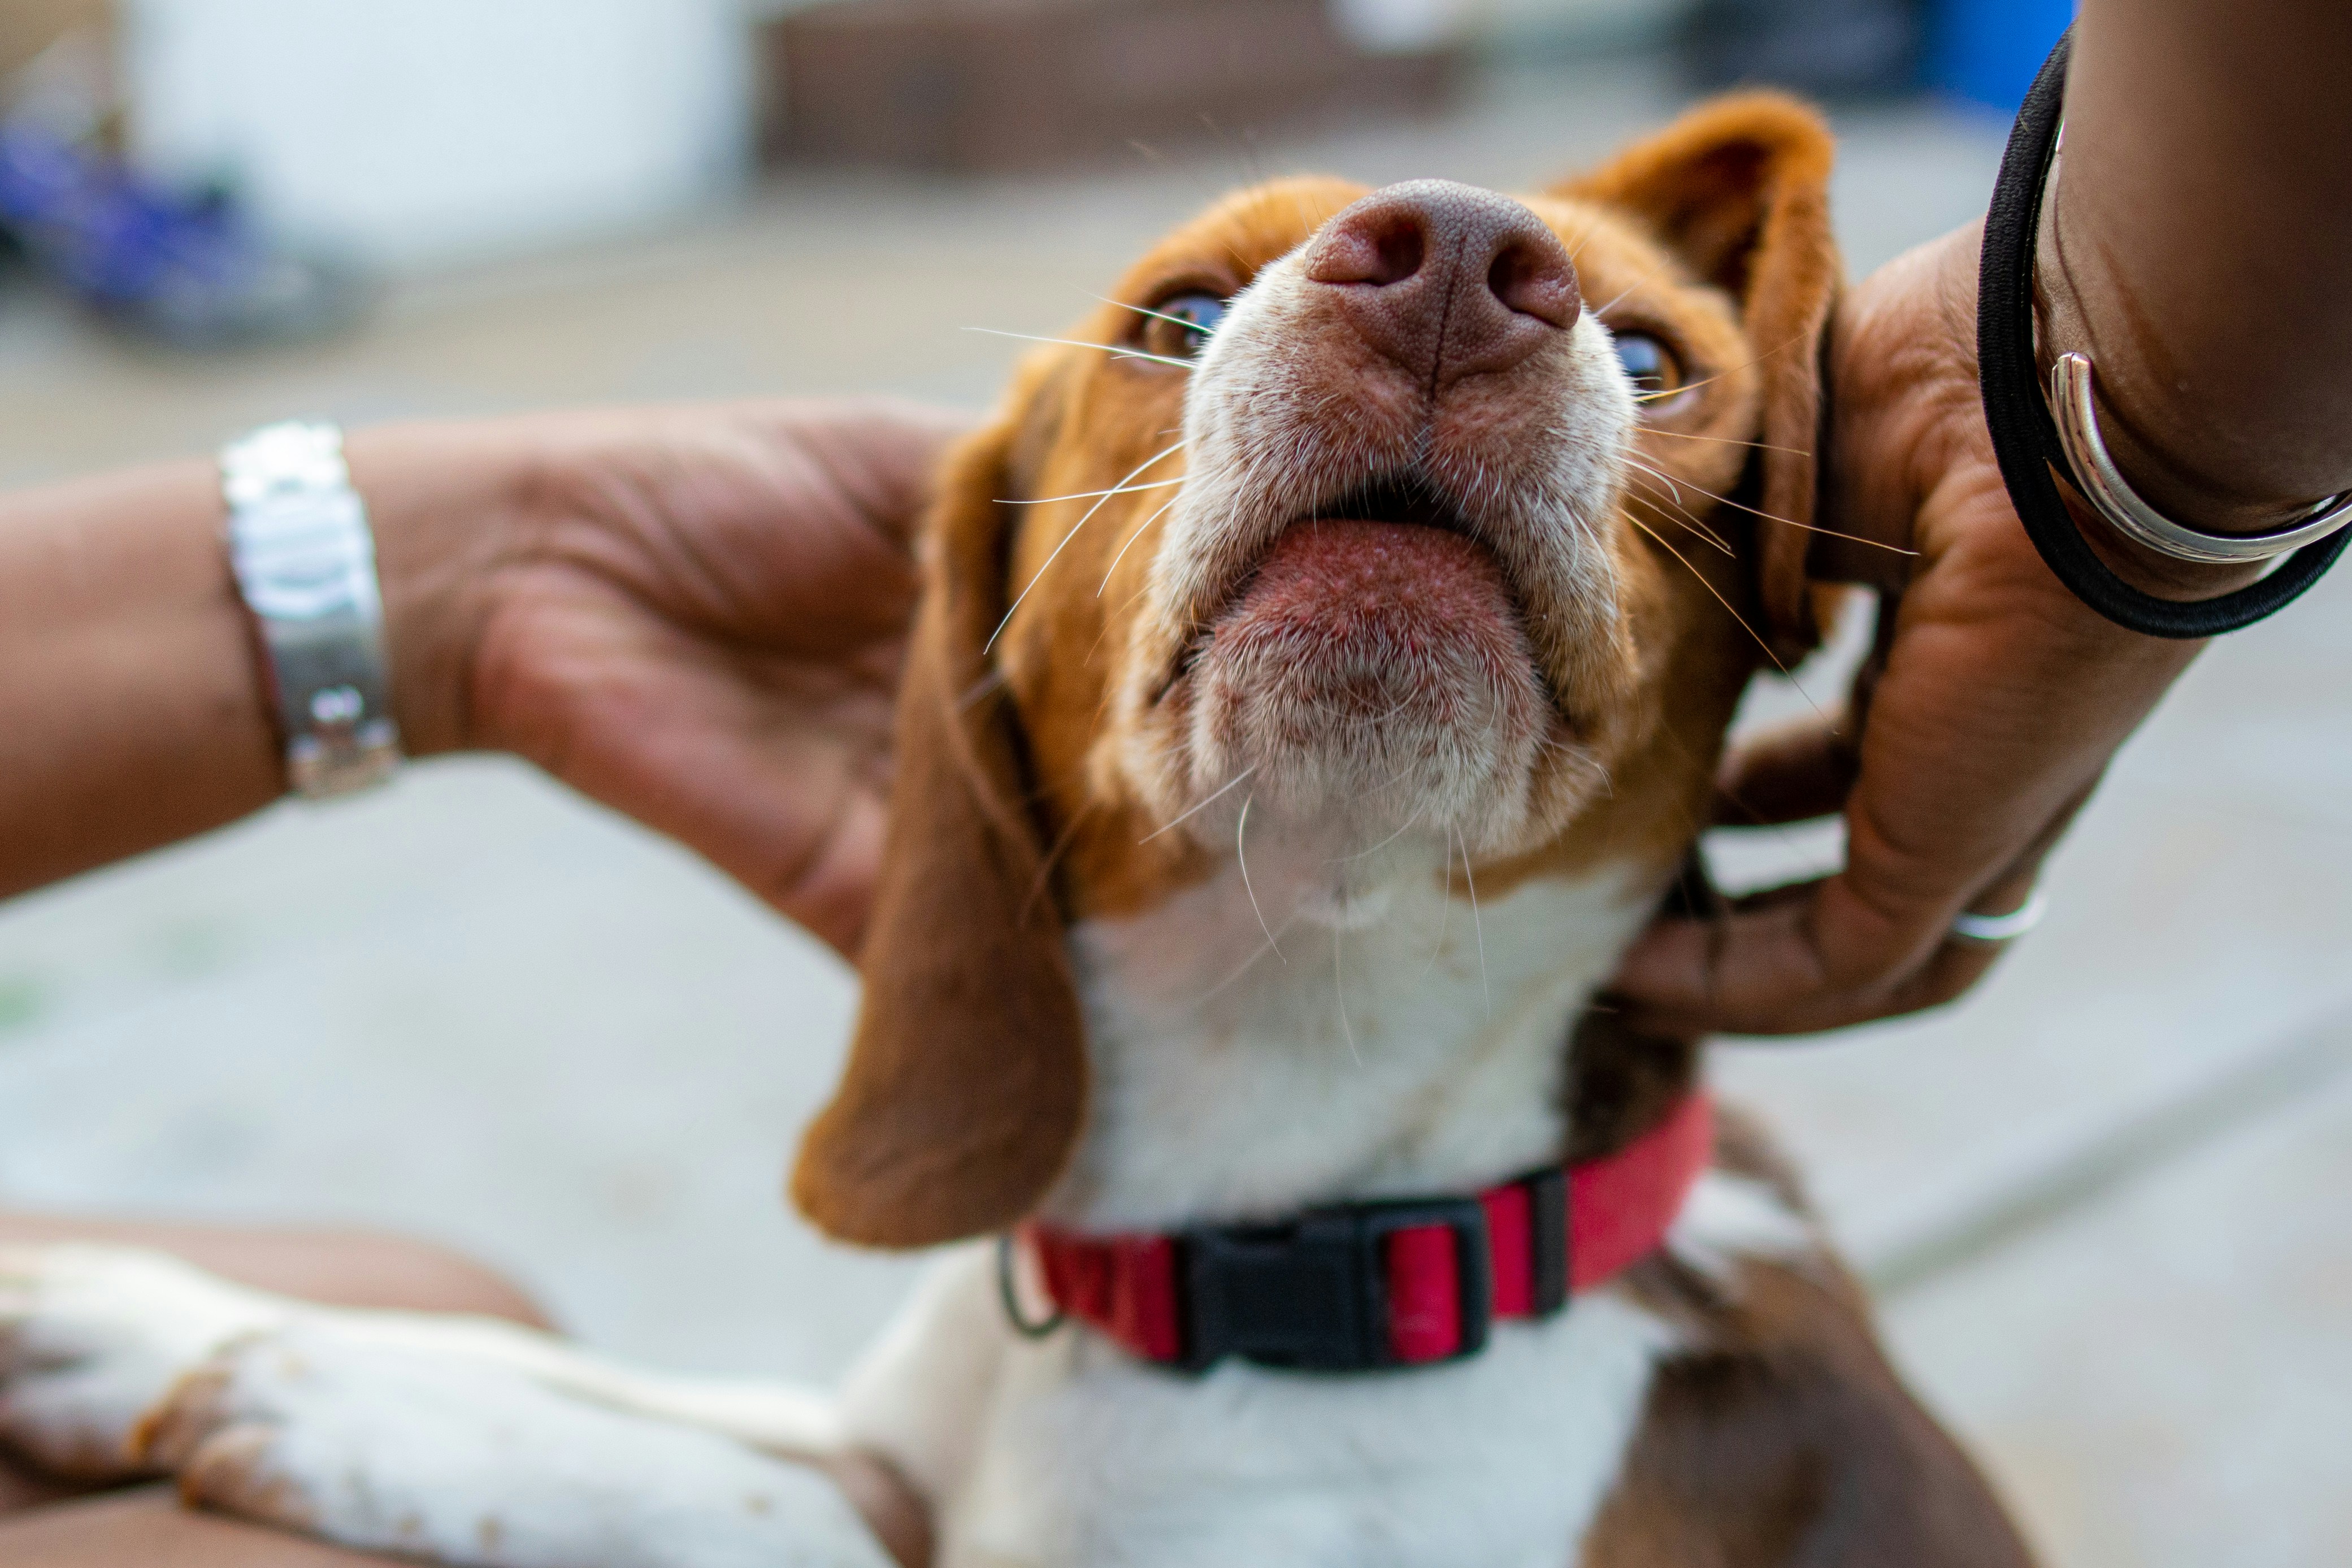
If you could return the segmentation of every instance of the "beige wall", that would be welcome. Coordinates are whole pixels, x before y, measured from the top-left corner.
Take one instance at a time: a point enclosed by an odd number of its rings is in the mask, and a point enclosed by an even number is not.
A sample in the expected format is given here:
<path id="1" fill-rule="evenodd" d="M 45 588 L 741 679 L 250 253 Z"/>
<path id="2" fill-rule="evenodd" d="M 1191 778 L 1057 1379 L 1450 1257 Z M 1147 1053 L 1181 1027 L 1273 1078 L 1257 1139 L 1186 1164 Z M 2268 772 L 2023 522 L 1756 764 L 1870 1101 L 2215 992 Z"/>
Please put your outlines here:
<path id="1" fill-rule="evenodd" d="M 0 0 L 0 78 L 5 78 L 70 29 L 83 26 L 104 26 L 110 9 L 108 0 Z"/>

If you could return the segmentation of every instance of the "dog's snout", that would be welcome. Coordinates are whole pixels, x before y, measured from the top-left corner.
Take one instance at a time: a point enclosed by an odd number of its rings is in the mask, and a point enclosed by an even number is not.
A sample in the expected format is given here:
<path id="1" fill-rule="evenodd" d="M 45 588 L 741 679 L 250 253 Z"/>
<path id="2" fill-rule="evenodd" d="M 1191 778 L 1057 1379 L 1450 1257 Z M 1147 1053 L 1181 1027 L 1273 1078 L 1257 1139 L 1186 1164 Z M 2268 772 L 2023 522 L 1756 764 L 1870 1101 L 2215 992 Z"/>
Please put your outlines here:
<path id="1" fill-rule="evenodd" d="M 1333 288 L 1349 324 L 1378 352 L 1439 388 L 1467 375 L 1509 370 L 1577 319 L 1582 304 L 1571 259 L 1553 231 L 1524 205 L 1500 194 L 1452 182 L 1430 180 L 1392 185 L 1366 197 L 1334 216 L 1312 243 L 1304 262 L 1308 281 Z"/>

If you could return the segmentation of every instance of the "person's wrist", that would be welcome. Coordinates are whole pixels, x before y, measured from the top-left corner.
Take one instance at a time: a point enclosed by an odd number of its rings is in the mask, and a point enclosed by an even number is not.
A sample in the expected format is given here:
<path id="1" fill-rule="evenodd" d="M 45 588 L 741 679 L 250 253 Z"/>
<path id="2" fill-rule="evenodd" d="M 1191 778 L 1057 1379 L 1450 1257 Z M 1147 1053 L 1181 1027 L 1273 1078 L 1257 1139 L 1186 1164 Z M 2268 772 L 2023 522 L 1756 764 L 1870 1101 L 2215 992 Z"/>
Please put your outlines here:
<path id="1" fill-rule="evenodd" d="M 2113 279 L 2105 270 L 2075 261 L 2063 238 L 2071 190 L 2062 182 L 2035 241 L 2036 376 L 2045 389 L 2061 355 L 2084 353 L 2096 364 L 2099 433 L 2111 456 L 2138 495 L 2159 511 L 2201 531 L 2224 535 L 2255 534 L 2275 529 L 2308 510 L 2318 497 L 2277 495 L 2265 486 L 2237 482 L 2227 472 L 2226 455 L 2209 449 L 2218 433 L 2178 375 L 2158 374 L 2153 362 L 2164 350 L 2152 325 L 2137 331 L 2119 329 L 2127 316 Z M 2258 570 L 2175 563 L 2189 570 L 2180 580 L 2193 591 L 2210 592 L 2253 579 Z M 2168 559 L 2129 545 L 2123 559 L 2148 562 Z M 2090 516 L 2070 493 L 2069 501 L 2080 518 Z"/>
<path id="2" fill-rule="evenodd" d="M 2265 532 L 2308 506 L 2235 492 L 2190 469 L 2179 456 L 2192 448 L 2185 438 L 2151 438 L 2147 429 L 2178 426 L 2157 413 L 2167 400 L 2149 387 L 2142 353 L 2103 346 L 2098 322 L 2110 314 L 2098 280 L 2069 264 L 2060 236 L 2059 203 L 2038 234 L 2035 269 L 2035 371 L 2045 390 L 2061 355 L 2084 353 L 2098 366 L 2099 429 L 2108 451 L 2137 493 L 2160 511 L 2210 532 L 2223 534 Z M 2173 601 L 2195 601 L 2238 590 L 2260 578 L 2261 565 L 2218 565 L 2180 560 L 2136 543 L 2101 517 L 2063 471 L 2058 476 L 2060 493 L 2080 532 L 2107 567 L 2136 589 Z"/>
<path id="3" fill-rule="evenodd" d="M 375 537 L 393 705 L 407 754 L 421 757 L 477 747 L 469 699 L 474 658 L 502 570 L 524 532 L 523 515 L 543 465 L 542 442 L 532 421 L 501 421 L 478 425 L 424 424 L 389 427 L 350 434 L 345 444 L 354 485 L 368 506 Z"/>

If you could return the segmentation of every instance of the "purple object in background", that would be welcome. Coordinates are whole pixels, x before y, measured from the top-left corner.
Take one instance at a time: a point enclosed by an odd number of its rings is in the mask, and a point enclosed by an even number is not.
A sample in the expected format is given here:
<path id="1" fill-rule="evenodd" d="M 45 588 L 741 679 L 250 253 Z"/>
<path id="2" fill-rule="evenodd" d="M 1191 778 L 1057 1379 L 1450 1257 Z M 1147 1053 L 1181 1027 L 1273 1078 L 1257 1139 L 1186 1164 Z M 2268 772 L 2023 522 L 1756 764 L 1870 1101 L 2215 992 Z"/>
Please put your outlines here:
<path id="1" fill-rule="evenodd" d="M 1930 15 L 1927 47 L 1927 80 L 1934 89 L 1960 99 L 2014 115 L 2045 57 L 2074 16 L 2074 0 L 1935 0 Z"/>
<path id="2" fill-rule="evenodd" d="M 266 243 L 226 197 L 182 195 L 143 177 L 95 146 L 64 136 L 34 117 L 0 120 L 0 233 L 20 248 L 38 273 L 110 322 L 182 348 L 209 348 L 313 337 L 346 325 L 355 317 L 367 293 L 355 273 L 328 261 L 289 253 Z"/>

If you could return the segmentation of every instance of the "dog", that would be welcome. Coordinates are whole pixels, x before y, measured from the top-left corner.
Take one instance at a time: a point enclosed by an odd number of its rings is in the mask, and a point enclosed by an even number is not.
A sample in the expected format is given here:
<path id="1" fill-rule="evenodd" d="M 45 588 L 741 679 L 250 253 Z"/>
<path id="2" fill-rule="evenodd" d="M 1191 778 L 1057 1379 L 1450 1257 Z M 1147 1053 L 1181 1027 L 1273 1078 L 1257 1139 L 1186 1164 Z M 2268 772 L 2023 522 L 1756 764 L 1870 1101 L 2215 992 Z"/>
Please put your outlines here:
<path id="1" fill-rule="evenodd" d="M 1001 417 L 952 455 L 923 544 L 926 581 L 899 703 L 892 815 L 845 1079 L 803 1143 L 793 1196 L 835 1237 L 890 1249 L 954 1245 L 836 1396 L 663 1378 L 490 1322 L 331 1311 L 248 1292 L 155 1255 L 61 1247 L 0 1260 L 0 1433 L 50 1469 L 100 1478 L 167 1471 L 191 1500 L 356 1545 L 484 1566 L 939 1563 L 944 1568 L 1763 1564 L 2019 1565 L 2028 1553 L 1983 1480 L 1888 1368 L 1862 1299 L 1769 1145 L 1705 1097 L 1696 1042 L 1641 1035 L 1606 1007 L 1612 965 L 1663 901 L 1705 901 L 1689 864 L 1725 731 L 1750 676 L 1811 647 L 1829 607 L 1805 573 L 1825 330 L 1841 276 L 1827 214 L 1832 139 L 1810 110 L 1756 94 L 1707 105 L 1595 171 L 1522 199 L 1434 180 L 1370 190 L 1331 179 L 1279 180 L 1224 199 L 1152 249 L 1084 323 L 1024 361 Z M 877 1535 L 889 1497 L 918 1524 Z"/>

